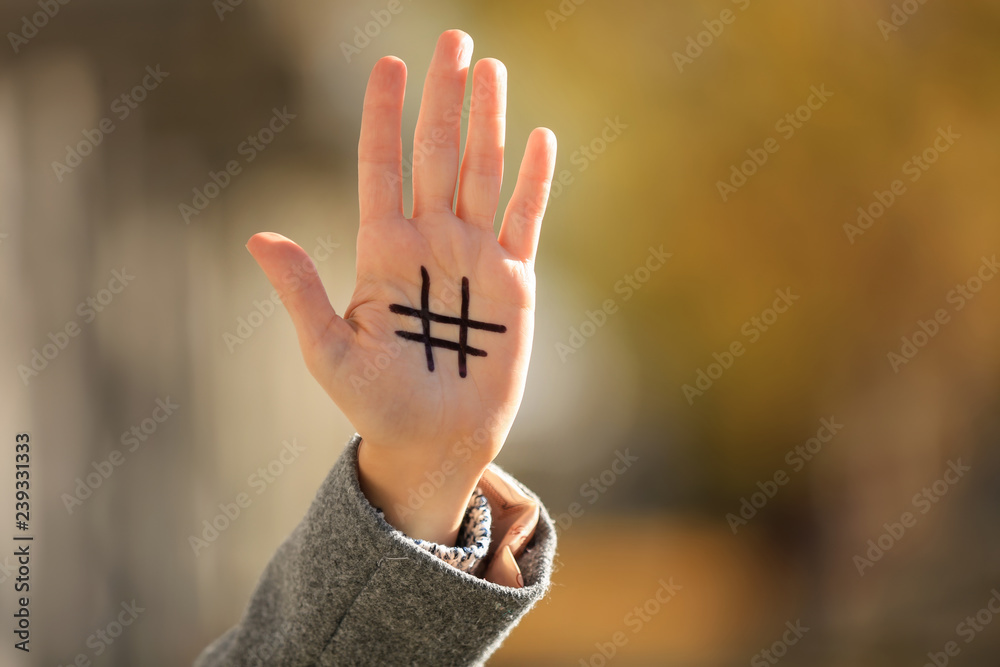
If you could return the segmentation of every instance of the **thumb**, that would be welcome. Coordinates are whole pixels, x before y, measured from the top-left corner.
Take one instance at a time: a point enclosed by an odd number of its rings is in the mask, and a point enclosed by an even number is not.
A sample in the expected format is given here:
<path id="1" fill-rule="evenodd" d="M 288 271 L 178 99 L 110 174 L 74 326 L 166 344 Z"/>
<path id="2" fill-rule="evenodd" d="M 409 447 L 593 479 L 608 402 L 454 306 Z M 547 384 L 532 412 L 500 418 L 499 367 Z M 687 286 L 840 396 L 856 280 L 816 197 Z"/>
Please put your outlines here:
<path id="1" fill-rule="evenodd" d="M 280 234 L 265 232 L 256 234 L 246 244 L 247 249 L 257 262 L 280 297 L 294 324 L 302 351 L 307 363 L 311 363 L 316 352 L 332 352 L 332 359 L 339 360 L 343 357 L 353 336 L 353 330 L 335 311 L 328 298 L 313 261 L 300 246 Z"/>

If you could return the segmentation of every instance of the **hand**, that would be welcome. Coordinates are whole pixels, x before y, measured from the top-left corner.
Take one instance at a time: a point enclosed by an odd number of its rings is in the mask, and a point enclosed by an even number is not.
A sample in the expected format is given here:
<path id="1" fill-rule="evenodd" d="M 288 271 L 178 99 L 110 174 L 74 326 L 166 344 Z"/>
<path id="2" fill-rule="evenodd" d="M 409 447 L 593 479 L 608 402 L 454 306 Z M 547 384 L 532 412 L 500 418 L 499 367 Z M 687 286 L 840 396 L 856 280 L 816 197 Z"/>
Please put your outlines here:
<path id="1" fill-rule="evenodd" d="M 501 62 L 487 58 L 476 63 L 465 153 L 460 166 L 459 153 L 463 99 L 473 47 L 471 37 L 454 29 L 440 36 L 426 80 L 414 140 L 413 215 L 408 220 L 403 213 L 400 127 L 406 77 L 405 63 L 394 57 L 381 58 L 372 71 L 365 96 L 359 147 L 360 226 L 357 247 L 357 279 L 353 297 L 342 318 L 336 314 L 308 256 L 297 244 L 275 233 L 256 234 L 246 245 L 280 295 L 291 315 L 307 367 L 363 437 L 359 458 L 359 475 L 366 497 L 385 512 L 387 521 L 410 536 L 453 545 L 467 502 L 485 468 L 500 451 L 522 398 L 532 340 L 535 290 L 534 259 L 555 163 L 556 141 L 552 131 L 539 128 L 530 134 L 515 188 L 497 236 L 492 229 L 502 181 L 505 127 L 506 71 Z M 445 317 L 462 317 L 463 279 L 467 279 L 469 320 L 501 326 L 504 331 L 468 328 L 464 378 L 460 373 L 460 352 L 401 337 L 399 331 L 424 336 L 423 321 L 404 309 L 422 310 L 423 271 L 429 281 L 428 310 Z M 461 328 L 455 322 L 430 321 L 430 338 L 459 344 Z M 407 506 L 408 497 L 422 500 Z"/>

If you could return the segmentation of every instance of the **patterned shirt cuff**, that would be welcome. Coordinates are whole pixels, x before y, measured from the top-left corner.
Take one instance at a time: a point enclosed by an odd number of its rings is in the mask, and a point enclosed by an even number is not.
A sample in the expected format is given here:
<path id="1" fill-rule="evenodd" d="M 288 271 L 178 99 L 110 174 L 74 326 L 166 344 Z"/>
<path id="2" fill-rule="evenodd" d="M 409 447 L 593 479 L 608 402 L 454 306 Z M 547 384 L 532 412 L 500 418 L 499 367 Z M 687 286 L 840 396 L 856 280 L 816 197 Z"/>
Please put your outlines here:
<path id="1" fill-rule="evenodd" d="M 450 547 L 420 539 L 412 539 L 416 545 L 438 558 L 464 572 L 469 573 L 486 557 L 491 541 L 492 516 L 486 496 L 477 488 L 470 499 L 463 522 L 459 530 L 455 547 Z"/>

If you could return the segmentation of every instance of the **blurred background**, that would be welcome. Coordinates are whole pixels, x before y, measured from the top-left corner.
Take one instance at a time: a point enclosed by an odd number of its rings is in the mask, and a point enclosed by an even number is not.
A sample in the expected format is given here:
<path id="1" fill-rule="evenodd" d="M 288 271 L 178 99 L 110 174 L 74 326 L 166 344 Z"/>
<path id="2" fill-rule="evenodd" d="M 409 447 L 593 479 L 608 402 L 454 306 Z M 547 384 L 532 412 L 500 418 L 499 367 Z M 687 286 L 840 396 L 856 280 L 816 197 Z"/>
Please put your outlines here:
<path id="1" fill-rule="evenodd" d="M 499 57 L 509 69 L 507 200 L 529 130 L 548 125 L 560 139 L 560 157 L 539 254 L 537 331 L 524 405 L 499 462 L 539 494 L 560 524 L 560 553 L 552 590 L 493 658 L 490 665 L 753 665 L 866 666 L 1000 664 L 1000 626 L 987 606 L 1000 586 L 1000 280 L 994 280 L 1000 243 L 1000 5 L 991 0 L 958 3 L 874 0 L 810 3 L 749 0 L 690 2 L 548 0 L 544 2 L 245 0 L 5 0 L 0 13 L 0 295 L 0 418 L 6 443 L 24 431 L 32 437 L 31 654 L 18 652 L 5 628 L 0 665 L 69 665 L 82 653 L 96 665 L 182 665 L 237 620 L 269 556 L 297 523 L 353 429 L 303 367 L 291 324 L 243 244 L 256 231 L 273 230 L 297 240 L 314 258 L 336 308 L 344 308 L 352 291 L 357 224 L 356 151 L 364 86 L 374 61 L 393 53 L 410 66 L 403 151 L 411 144 L 423 79 L 438 33 L 457 26 L 474 36 L 477 57 Z M 14 559 L 0 556 L 0 614 L 12 619 Z M 243 491 L 254 499 L 221 533 L 204 527 Z M 144 610 L 117 638 L 99 639 L 125 604 Z M 4 497 L 13 497 L 13 444 L 0 460 Z M 292 441 L 303 450 L 290 464 L 278 457 Z"/>

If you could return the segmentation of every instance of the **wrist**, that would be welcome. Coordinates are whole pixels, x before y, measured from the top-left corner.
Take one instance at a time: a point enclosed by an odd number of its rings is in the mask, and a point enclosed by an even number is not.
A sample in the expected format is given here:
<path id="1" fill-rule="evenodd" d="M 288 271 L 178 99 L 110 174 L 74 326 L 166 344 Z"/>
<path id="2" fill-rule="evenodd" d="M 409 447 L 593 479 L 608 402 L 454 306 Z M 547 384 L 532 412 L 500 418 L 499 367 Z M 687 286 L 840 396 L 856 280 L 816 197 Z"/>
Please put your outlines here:
<path id="1" fill-rule="evenodd" d="M 358 471 L 361 488 L 371 504 L 382 511 L 388 523 L 408 536 L 448 546 L 454 545 L 470 499 L 489 461 L 479 462 L 472 458 L 466 461 L 448 458 L 432 459 L 417 448 L 386 448 L 363 438 L 358 451 Z"/>

